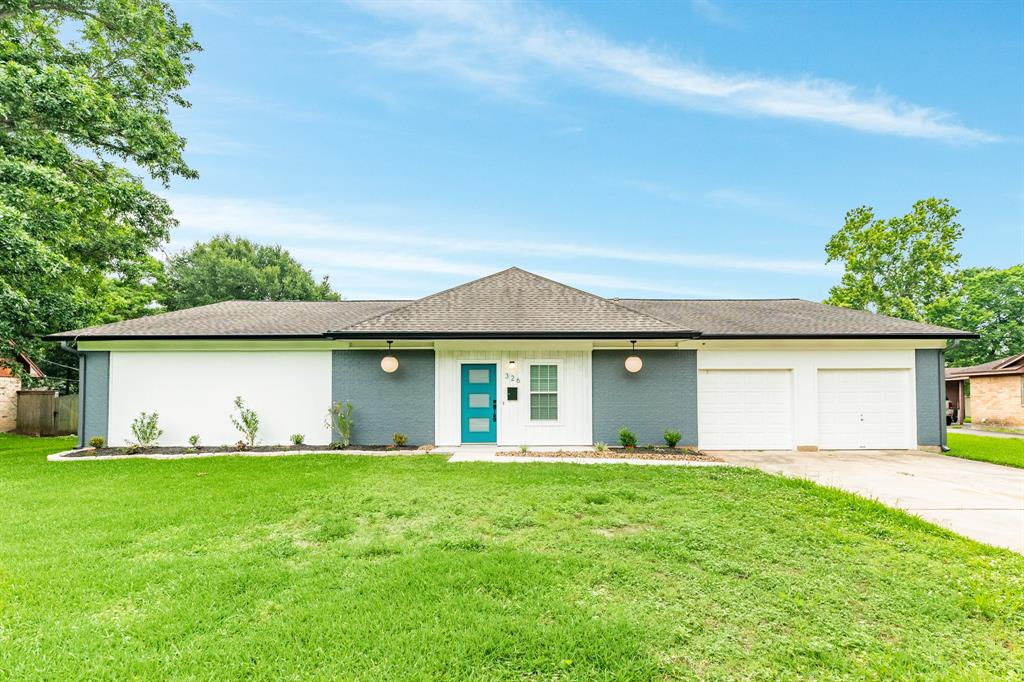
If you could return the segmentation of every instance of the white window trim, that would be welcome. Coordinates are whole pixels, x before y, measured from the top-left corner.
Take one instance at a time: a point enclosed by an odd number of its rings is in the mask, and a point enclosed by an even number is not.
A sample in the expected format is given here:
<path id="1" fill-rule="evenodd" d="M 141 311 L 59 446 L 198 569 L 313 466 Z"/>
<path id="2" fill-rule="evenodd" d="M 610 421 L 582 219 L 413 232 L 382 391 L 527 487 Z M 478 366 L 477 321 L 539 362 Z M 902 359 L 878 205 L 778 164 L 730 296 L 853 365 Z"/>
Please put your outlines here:
<path id="1" fill-rule="evenodd" d="M 564 407 L 562 383 L 564 376 L 562 359 L 530 359 L 524 363 L 525 369 L 527 403 L 526 407 L 527 415 L 525 422 L 525 427 L 557 427 L 563 424 Z M 558 416 L 557 420 L 535 420 L 531 418 L 532 392 L 530 382 L 533 365 L 552 365 L 557 367 L 557 374 L 558 388 L 555 393 Z"/>

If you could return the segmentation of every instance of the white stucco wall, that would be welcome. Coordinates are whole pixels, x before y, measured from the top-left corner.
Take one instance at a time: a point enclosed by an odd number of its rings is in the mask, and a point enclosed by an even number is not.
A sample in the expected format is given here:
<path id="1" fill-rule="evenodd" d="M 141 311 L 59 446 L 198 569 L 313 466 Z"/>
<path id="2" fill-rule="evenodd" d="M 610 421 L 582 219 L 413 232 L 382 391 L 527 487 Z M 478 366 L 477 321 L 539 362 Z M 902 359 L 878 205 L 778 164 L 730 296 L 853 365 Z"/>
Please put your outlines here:
<path id="1" fill-rule="evenodd" d="M 796 446 L 815 446 L 819 445 L 818 428 L 818 370 L 823 369 L 896 369 L 907 370 L 905 377 L 907 395 L 904 415 L 892 415 L 905 425 L 905 448 L 916 448 L 916 403 L 914 387 L 915 355 L 913 349 L 888 350 L 765 350 L 744 348 L 733 350 L 699 350 L 697 354 L 698 380 L 698 396 L 700 392 L 700 371 L 720 369 L 786 369 L 792 371 L 792 388 L 794 441 Z"/>
<path id="2" fill-rule="evenodd" d="M 512 350 L 495 348 L 491 350 L 436 350 L 435 429 L 437 446 L 458 445 L 461 441 L 461 381 L 460 368 L 463 363 L 495 363 L 497 367 L 498 418 L 497 427 L 497 444 L 505 446 L 582 446 L 592 444 L 591 350 L 562 350 L 534 349 Z M 529 421 L 529 363 L 534 361 L 557 364 L 559 368 L 558 419 L 556 423 Z M 519 399 L 513 402 L 507 400 L 507 386 L 519 386 Z M 517 371 L 510 374 L 506 365 L 511 359 L 517 362 Z"/>
<path id="3" fill-rule="evenodd" d="M 202 351 L 110 352 L 110 374 L 108 443 L 121 446 L 131 439 L 130 423 L 141 412 L 158 412 L 160 425 L 165 432 L 159 443 L 167 445 L 185 445 L 190 434 L 199 434 L 205 445 L 233 444 L 242 438 L 230 422 L 234 399 L 237 394 L 260 416 L 262 426 L 257 439 L 263 444 L 287 444 L 292 433 L 303 433 L 310 444 L 327 444 L 330 439 L 329 429 L 324 426 L 324 418 L 331 401 L 331 354 L 329 350 L 312 351 Z"/>

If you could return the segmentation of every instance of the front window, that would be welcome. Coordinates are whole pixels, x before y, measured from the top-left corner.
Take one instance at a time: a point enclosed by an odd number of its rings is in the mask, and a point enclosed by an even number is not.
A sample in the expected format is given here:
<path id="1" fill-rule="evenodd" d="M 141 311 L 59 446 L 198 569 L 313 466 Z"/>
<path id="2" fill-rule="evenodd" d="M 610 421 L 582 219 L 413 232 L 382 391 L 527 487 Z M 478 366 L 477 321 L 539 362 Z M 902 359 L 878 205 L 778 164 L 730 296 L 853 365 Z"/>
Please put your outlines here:
<path id="1" fill-rule="evenodd" d="M 534 421 L 553 421 L 558 419 L 558 365 L 535 364 L 530 366 L 530 418 Z"/>

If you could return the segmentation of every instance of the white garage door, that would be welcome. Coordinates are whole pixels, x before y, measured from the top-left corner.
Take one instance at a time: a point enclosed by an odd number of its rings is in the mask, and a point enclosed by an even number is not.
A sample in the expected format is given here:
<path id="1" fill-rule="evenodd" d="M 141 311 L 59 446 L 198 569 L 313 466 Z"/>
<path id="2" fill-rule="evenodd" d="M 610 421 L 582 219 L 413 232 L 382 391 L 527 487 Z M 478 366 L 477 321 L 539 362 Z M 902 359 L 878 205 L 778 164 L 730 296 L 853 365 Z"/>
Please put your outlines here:
<path id="1" fill-rule="evenodd" d="M 701 370 L 699 378 L 699 391 L 698 400 L 699 426 L 698 435 L 700 447 L 709 450 L 787 450 L 793 448 L 793 434 L 791 372 L 787 370 Z"/>
<path id="2" fill-rule="evenodd" d="M 909 440 L 909 429 L 912 424 L 909 413 L 910 370 L 878 369 L 860 369 L 856 370 L 819 370 L 818 383 L 819 447 L 823 449 L 899 449 L 911 447 Z"/>

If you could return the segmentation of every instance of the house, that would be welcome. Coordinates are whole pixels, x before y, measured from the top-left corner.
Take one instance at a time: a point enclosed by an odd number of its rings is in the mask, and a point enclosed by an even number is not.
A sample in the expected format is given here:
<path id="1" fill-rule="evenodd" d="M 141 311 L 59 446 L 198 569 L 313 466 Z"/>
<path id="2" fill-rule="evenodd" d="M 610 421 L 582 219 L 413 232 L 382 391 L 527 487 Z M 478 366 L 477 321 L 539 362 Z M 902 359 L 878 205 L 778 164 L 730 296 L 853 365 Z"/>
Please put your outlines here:
<path id="1" fill-rule="evenodd" d="M 0 361 L 0 433 L 15 430 L 17 423 L 17 408 L 18 392 L 22 387 L 22 379 L 20 374 L 4 363 Z M 33 378 L 44 378 L 45 374 L 25 353 L 17 353 L 16 362 L 21 365 L 23 371 Z"/>
<path id="2" fill-rule="evenodd" d="M 182 444 L 195 433 L 207 444 L 235 443 L 239 435 L 229 422 L 234 396 L 240 396 L 260 415 L 262 443 L 285 443 L 293 432 L 305 434 L 307 443 L 328 443 L 333 437 L 323 419 L 331 402 L 350 401 L 354 406 L 353 444 L 390 443 L 394 431 L 406 434 L 412 443 L 449 447 L 467 443 L 575 447 L 617 442 L 619 428 L 629 426 L 643 443 L 660 443 L 665 429 L 680 431 L 683 444 L 710 450 L 729 449 L 802 450 L 940 447 L 945 441 L 943 351 L 948 339 L 974 337 L 969 333 L 794 299 L 764 300 L 606 299 L 514 267 L 414 301 L 266 302 L 232 301 L 50 335 L 47 340 L 74 342 L 81 353 L 82 441 L 101 435 L 112 445 L 129 441 L 131 420 L 143 411 L 158 413 L 165 444 Z"/>
<path id="3" fill-rule="evenodd" d="M 966 405 L 966 382 L 970 383 L 970 394 L 972 423 L 1024 427 L 1024 352 L 1008 357 L 974 366 L 949 368 L 945 369 L 946 395 L 954 410 L 958 422 L 962 423 L 966 411 L 960 407 Z"/>

